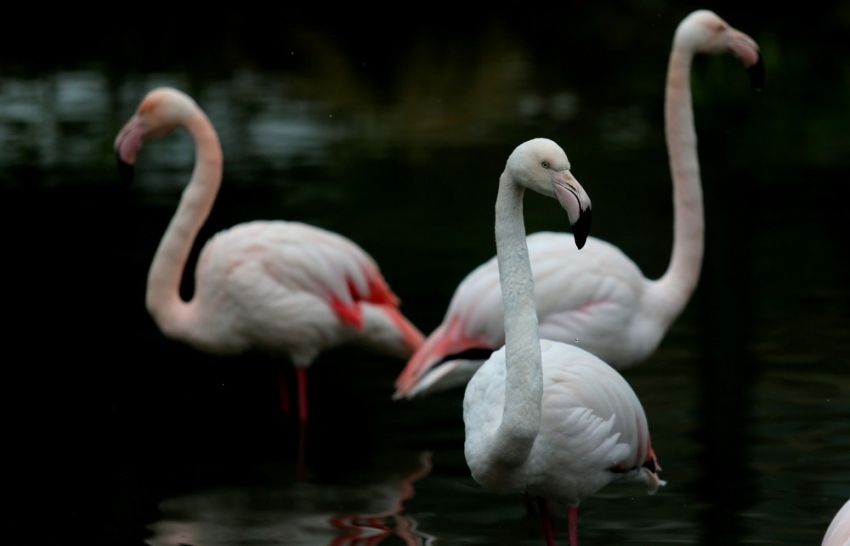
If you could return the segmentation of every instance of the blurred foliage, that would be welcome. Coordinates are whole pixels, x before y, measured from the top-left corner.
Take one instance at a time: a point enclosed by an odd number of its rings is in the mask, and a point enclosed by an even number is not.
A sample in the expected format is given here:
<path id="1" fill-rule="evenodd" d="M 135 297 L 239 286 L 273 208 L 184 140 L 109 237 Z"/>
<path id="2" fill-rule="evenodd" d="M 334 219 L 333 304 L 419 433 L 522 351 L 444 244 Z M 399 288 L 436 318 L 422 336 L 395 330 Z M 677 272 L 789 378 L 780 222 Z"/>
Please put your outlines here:
<path id="1" fill-rule="evenodd" d="M 850 9 L 845 1 L 823 2 L 790 12 L 766 3 L 715 2 L 711 5 L 655 0 L 637 0 L 617 3 L 556 4 L 542 8 L 511 1 L 470 14 L 449 3 L 395 9 L 382 5 L 354 4 L 336 8 L 308 3 L 280 7 L 280 15 L 245 8 L 188 14 L 148 15 L 89 14 L 73 8 L 36 19 L 38 33 L 26 25 L 14 26 L 0 36 L 0 76 L 41 78 L 62 70 L 94 69 L 106 75 L 112 87 L 138 74 L 176 73 L 185 75 L 188 91 L 200 90 L 211 81 L 232 79 L 245 69 L 283 74 L 295 81 L 294 92 L 318 103 L 357 130 L 357 137 L 413 147 L 414 158 L 424 148 L 477 144 L 495 132 L 512 129 L 523 138 L 522 123 L 532 123 L 537 132 L 567 131 L 614 146 L 646 146 L 646 138 L 658 136 L 667 54 L 675 26 L 690 10 L 708 6 L 761 43 L 768 78 L 766 90 L 754 100 L 727 59 L 701 59 L 694 73 L 696 109 L 747 112 L 732 129 L 725 120 L 699 119 L 701 136 L 724 131 L 736 142 L 730 161 L 743 164 L 755 156 L 786 166 L 796 163 L 824 166 L 848 163 L 850 143 L 844 130 L 850 117 L 847 100 L 850 75 Z M 642 123 L 646 129 L 628 132 Z"/>

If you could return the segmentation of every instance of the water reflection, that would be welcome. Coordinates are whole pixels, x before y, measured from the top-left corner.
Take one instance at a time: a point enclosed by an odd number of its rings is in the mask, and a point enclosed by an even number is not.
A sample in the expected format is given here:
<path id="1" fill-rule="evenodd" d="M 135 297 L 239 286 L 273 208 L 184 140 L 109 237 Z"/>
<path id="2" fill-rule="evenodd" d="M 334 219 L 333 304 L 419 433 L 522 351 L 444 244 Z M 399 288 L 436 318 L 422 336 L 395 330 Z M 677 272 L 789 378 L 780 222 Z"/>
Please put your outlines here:
<path id="1" fill-rule="evenodd" d="M 151 546 L 230 546 L 237 544 L 272 545 L 276 544 L 341 546 L 349 544 L 378 544 L 395 535 L 408 546 L 430 544 L 432 537 L 417 531 L 417 521 L 404 512 L 404 503 L 415 495 L 413 484 L 431 471 L 431 455 L 427 452 L 407 454 L 379 469 L 376 474 L 365 479 L 353 479 L 358 483 L 335 483 L 299 482 L 288 484 L 267 484 L 258 486 L 213 488 L 168 498 L 158 505 L 164 517 L 149 526 L 154 535 L 144 541 Z"/>

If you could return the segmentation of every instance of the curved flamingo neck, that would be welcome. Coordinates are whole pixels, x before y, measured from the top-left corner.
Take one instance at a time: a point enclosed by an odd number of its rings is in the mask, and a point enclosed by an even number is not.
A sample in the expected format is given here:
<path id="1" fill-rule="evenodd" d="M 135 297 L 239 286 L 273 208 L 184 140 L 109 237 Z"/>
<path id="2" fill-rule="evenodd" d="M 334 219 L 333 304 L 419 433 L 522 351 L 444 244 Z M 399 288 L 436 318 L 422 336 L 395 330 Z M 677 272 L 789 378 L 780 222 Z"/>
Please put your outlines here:
<path id="1" fill-rule="evenodd" d="M 657 281 L 658 291 L 666 300 L 663 307 L 670 322 L 680 314 L 694 290 L 699 278 L 704 248 L 704 223 L 703 200 L 690 86 L 690 71 L 694 51 L 674 43 L 669 62 L 665 93 L 665 129 L 673 187 L 674 213 L 674 240 L 670 265 L 664 275 Z"/>
<path id="2" fill-rule="evenodd" d="M 527 459 L 539 430 L 543 389 L 541 352 L 540 347 L 533 278 L 525 234 L 522 203 L 524 188 L 514 183 L 509 174 L 505 173 L 501 176 L 496 205 L 496 217 L 495 228 L 497 255 L 505 315 L 506 387 L 502 421 L 495 435 L 490 452 L 498 462 L 504 465 L 519 465 Z"/>
<path id="3" fill-rule="evenodd" d="M 184 268 L 196 236 L 209 215 L 221 183 L 223 157 L 219 139 L 210 121 L 200 109 L 195 108 L 183 126 L 193 138 L 196 151 L 195 163 L 191 179 L 184 190 L 177 209 L 167 228 L 156 252 L 148 276 L 146 302 L 147 308 L 162 330 L 167 333 L 183 327 L 189 317 L 191 302 L 183 302 L 179 293 Z"/>

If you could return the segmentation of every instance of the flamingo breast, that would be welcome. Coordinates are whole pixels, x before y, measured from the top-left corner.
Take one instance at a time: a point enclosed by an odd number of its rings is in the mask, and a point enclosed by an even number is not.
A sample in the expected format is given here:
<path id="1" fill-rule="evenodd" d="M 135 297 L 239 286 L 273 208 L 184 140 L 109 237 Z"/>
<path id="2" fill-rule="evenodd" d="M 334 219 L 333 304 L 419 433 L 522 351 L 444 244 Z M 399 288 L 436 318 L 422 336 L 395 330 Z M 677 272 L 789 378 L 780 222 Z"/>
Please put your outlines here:
<path id="1" fill-rule="evenodd" d="M 573 505 L 613 481 L 623 479 L 644 480 L 640 470 L 649 449 L 649 434 L 645 414 L 635 394 L 618 372 L 586 351 L 561 343 L 541 340 L 544 386 L 541 421 L 538 436 L 526 461 L 518 467 L 507 469 L 495 469 L 486 449 L 501 422 L 505 392 L 505 350 L 501 348 L 483 365 L 469 383 L 464 400 L 464 421 L 466 425 L 466 456 L 474 478 L 486 488 L 501 492 L 526 492 Z M 631 473 L 618 473 L 612 469 L 630 469 Z M 467 404 L 466 400 L 474 400 L 476 404 Z M 647 484 L 648 489 L 655 491 L 651 484 Z"/>

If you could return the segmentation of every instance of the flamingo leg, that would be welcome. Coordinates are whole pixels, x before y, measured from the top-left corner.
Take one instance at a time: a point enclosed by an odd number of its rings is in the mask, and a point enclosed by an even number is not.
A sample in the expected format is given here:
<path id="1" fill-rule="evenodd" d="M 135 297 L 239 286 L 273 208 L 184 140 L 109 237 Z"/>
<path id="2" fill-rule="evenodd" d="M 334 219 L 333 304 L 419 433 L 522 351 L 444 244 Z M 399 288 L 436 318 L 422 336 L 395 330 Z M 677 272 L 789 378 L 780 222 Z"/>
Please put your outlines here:
<path id="1" fill-rule="evenodd" d="M 544 534 L 547 546 L 553 546 L 555 545 L 553 528 L 547 505 L 546 500 L 541 497 L 537 497 L 537 501 Z"/>
<path id="2" fill-rule="evenodd" d="M 299 420 L 302 431 L 306 428 L 307 418 L 307 388 L 306 381 L 307 383 L 306 375 L 307 369 L 303 367 L 296 367 L 296 371 L 298 394 L 298 402 Z"/>
<path id="3" fill-rule="evenodd" d="M 304 466 L 306 445 L 307 411 L 307 401 L 306 368 L 300 367 L 296 367 L 296 372 L 298 396 L 299 422 L 298 447 L 297 460 L 297 481 L 304 481 Z"/>
<path id="4" fill-rule="evenodd" d="M 568 529 L 569 537 L 569 546 L 577 546 L 577 506 L 570 506 L 567 510 Z"/>
<path id="5" fill-rule="evenodd" d="M 278 375 L 278 382 L 279 398 L 280 410 L 287 419 L 290 413 L 290 399 L 285 374 L 281 371 Z"/>

